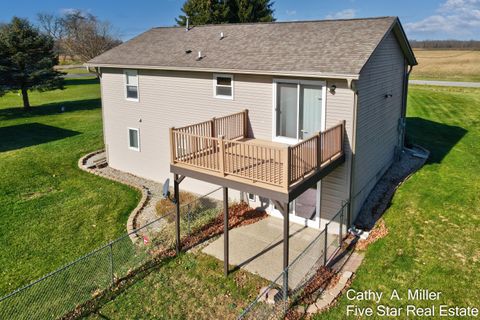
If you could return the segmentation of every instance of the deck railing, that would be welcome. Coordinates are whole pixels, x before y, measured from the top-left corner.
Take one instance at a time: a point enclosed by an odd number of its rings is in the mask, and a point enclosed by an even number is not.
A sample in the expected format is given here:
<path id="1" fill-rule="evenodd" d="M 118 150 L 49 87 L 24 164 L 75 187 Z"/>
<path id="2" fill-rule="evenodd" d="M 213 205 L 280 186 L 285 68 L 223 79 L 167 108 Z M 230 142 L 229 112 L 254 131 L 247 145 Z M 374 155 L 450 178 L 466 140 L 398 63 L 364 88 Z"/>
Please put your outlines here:
<path id="1" fill-rule="evenodd" d="M 343 153 L 344 122 L 330 128 L 292 146 L 279 146 L 241 141 L 239 139 L 248 137 L 248 110 L 242 112 L 184 127 L 170 129 L 171 151 L 171 164 L 179 163 L 215 172 L 220 175 L 225 176 L 229 175 L 250 180 L 254 182 L 260 182 L 280 187 L 286 188 L 325 166 L 335 158 Z"/>
<path id="2" fill-rule="evenodd" d="M 290 169 L 288 182 L 291 184 L 304 178 L 304 177 L 317 169 L 327 165 L 334 158 L 343 152 L 344 121 L 341 123 L 326 130 L 318 133 L 307 139 L 302 141 L 295 145 L 289 147 L 289 155 Z"/>

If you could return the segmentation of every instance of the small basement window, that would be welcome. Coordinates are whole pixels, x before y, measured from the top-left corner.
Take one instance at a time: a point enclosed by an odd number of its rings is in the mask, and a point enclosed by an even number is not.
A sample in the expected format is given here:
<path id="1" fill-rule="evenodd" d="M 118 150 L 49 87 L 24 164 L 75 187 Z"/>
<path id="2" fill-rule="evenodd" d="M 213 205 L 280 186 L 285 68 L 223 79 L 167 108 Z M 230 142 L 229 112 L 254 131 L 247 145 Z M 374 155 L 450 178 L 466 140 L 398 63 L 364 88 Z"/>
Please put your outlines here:
<path id="1" fill-rule="evenodd" d="M 129 148 L 133 150 L 138 151 L 140 150 L 139 145 L 139 129 L 135 128 L 128 128 L 129 142 Z"/>
<path id="2" fill-rule="evenodd" d="M 138 87 L 138 71 L 136 70 L 126 70 L 124 71 L 125 77 L 125 89 L 126 99 L 129 100 L 133 101 L 137 101 L 139 100 Z"/>
<path id="3" fill-rule="evenodd" d="M 233 99 L 233 75 L 219 74 L 214 74 L 214 97 L 218 98 L 229 99 Z"/>
<path id="4" fill-rule="evenodd" d="M 251 201 L 255 202 L 256 200 L 256 195 L 252 193 L 248 193 L 248 199 Z"/>

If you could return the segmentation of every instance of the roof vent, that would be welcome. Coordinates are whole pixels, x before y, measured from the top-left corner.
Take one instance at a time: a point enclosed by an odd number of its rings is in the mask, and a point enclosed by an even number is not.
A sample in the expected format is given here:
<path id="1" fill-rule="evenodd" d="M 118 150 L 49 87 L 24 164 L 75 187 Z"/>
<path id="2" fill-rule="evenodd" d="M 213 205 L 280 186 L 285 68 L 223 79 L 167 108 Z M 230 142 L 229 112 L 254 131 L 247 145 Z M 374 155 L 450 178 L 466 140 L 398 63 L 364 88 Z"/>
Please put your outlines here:
<path id="1" fill-rule="evenodd" d="M 186 26 L 185 30 L 188 31 L 189 31 L 189 16 L 186 16 Z"/>
<path id="2" fill-rule="evenodd" d="M 203 58 L 202 53 L 201 51 L 198 51 L 198 55 L 196 60 L 199 61 Z"/>
<path id="3" fill-rule="evenodd" d="M 220 34 L 220 39 L 221 41 L 224 37 L 224 33 L 222 31 Z"/>

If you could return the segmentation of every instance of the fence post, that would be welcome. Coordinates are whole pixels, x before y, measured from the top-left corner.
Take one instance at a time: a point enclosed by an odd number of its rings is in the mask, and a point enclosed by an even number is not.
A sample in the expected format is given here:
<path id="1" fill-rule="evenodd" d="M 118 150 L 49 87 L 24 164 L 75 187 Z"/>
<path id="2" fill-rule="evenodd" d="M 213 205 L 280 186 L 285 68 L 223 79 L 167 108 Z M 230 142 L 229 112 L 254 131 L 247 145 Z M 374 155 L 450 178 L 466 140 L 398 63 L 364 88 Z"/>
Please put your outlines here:
<path id="1" fill-rule="evenodd" d="M 211 122 L 211 137 L 216 137 L 215 128 L 215 117 L 214 117 L 210 120 Z"/>
<path id="2" fill-rule="evenodd" d="M 225 176 L 225 148 L 224 137 L 223 135 L 219 137 L 219 159 L 220 173 Z"/>
<path id="3" fill-rule="evenodd" d="M 174 134 L 174 127 L 171 127 L 169 130 L 170 143 L 170 147 L 171 163 L 173 164 L 175 163 L 176 153 L 176 148 Z"/>
<path id="4" fill-rule="evenodd" d="M 324 230 L 325 231 L 324 248 L 324 266 L 326 266 L 327 262 L 327 253 L 328 243 L 327 245 L 328 237 L 328 229 L 329 223 L 327 223 Z"/>
<path id="5" fill-rule="evenodd" d="M 248 109 L 245 109 L 244 112 L 244 119 L 243 117 L 244 122 L 243 133 L 243 137 L 246 138 L 248 137 Z"/>
<path id="6" fill-rule="evenodd" d="M 114 270 L 113 253 L 113 244 L 111 241 L 109 244 L 109 248 L 110 266 L 110 271 L 112 286 L 114 285 Z"/>
<path id="7" fill-rule="evenodd" d="M 284 308 L 284 312 L 286 312 L 288 297 L 288 266 L 287 268 L 283 270 L 283 298 Z"/>
<path id="8" fill-rule="evenodd" d="M 321 132 L 319 131 L 316 136 L 317 141 L 316 145 L 317 151 L 316 149 L 317 165 L 316 163 L 317 168 L 316 168 L 317 170 L 320 169 L 322 163 L 321 156 Z"/>
<path id="9" fill-rule="evenodd" d="M 343 209 L 343 205 L 342 208 L 340 215 L 339 228 L 339 247 L 341 248 L 343 241 Z"/>
<path id="10" fill-rule="evenodd" d="M 191 213 L 190 202 L 187 206 L 187 234 L 190 235 L 190 227 Z"/>
<path id="11" fill-rule="evenodd" d="M 290 165 L 291 161 L 290 157 L 291 153 L 290 150 L 290 146 L 289 146 L 282 150 L 282 154 L 281 155 L 283 163 L 283 175 L 282 179 L 283 179 L 282 183 L 283 187 L 288 188 L 290 177 L 291 176 L 290 171 L 291 166 Z"/>

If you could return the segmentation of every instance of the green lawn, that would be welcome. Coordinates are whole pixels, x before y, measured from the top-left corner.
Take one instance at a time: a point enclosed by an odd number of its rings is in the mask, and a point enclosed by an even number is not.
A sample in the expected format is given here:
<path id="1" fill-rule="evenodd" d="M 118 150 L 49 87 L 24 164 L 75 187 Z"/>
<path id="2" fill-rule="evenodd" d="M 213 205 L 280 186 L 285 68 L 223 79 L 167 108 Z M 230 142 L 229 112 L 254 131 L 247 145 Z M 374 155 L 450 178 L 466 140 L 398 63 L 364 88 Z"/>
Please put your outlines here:
<path id="1" fill-rule="evenodd" d="M 388 236 L 376 242 L 368 248 L 365 259 L 352 285 L 355 290 L 370 290 L 380 291 L 389 296 L 394 288 L 405 298 L 401 301 L 382 298 L 381 304 L 404 307 L 408 304 L 423 306 L 446 304 L 452 306 L 480 306 L 480 245 L 480 178 L 480 89 L 450 88 L 410 86 L 407 129 L 409 141 L 420 144 L 431 151 L 431 157 L 424 167 L 399 188 L 390 207 L 384 216 L 389 232 Z M 443 292 L 439 301 L 406 301 L 406 290 L 420 288 Z M 346 307 L 350 303 L 344 295 L 334 309 L 316 318 L 341 319 L 346 318 Z M 377 308 L 373 301 L 353 302 L 358 306 Z M 404 312 L 401 318 L 406 317 Z"/>
<path id="2" fill-rule="evenodd" d="M 59 71 L 70 74 L 84 74 L 91 73 L 85 68 L 65 68 L 63 69 L 59 69 Z"/>
<path id="3" fill-rule="evenodd" d="M 43 275 L 84 254 L 125 232 L 128 215 L 138 202 L 140 196 L 138 192 L 127 187 L 79 170 L 76 163 L 81 156 L 103 146 L 99 85 L 96 79 L 83 78 L 67 80 L 66 89 L 42 93 L 34 92 L 29 96 L 34 109 L 26 113 L 21 107 L 21 97 L 15 94 L 8 94 L 0 99 L 0 296 Z"/>
<path id="4" fill-rule="evenodd" d="M 135 282 L 127 289 L 110 302 L 106 304 L 96 313 L 88 318 L 93 319 L 236 319 L 240 313 L 258 294 L 261 287 L 267 285 L 268 281 L 242 270 L 231 273 L 228 277 L 224 276 L 222 262 L 210 256 L 199 253 L 187 253 L 173 259 L 167 259 L 165 263 L 152 270 L 149 275 Z"/>

